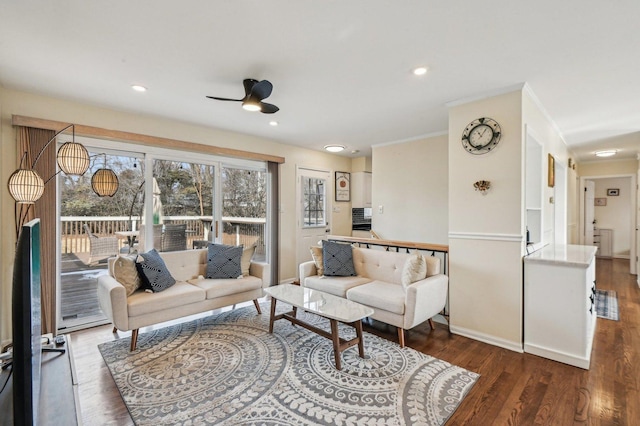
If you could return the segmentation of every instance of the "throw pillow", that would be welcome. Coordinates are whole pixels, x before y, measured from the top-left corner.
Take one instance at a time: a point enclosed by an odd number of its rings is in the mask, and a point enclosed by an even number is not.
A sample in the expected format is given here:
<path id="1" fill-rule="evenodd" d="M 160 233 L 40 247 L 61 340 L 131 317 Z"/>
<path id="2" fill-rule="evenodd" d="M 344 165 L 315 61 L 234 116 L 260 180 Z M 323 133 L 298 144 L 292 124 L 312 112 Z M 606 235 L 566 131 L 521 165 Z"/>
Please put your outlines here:
<path id="1" fill-rule="evenodd" d="M 316 246 L 311 246 L 310 249 L 313 260 L 314 260 L 318 276 L 323 276 L 324 274 L 324 267 L 323 262 L 322 247 Z"/>
<path id="2" fill-rule="evenodd" d="M 153 249 L 145 253 L 140 253 L 136 265 L 140 278 L 142 287 L 153 292 L 160 292 L 169 288 L 177 282 L 171 275 L 163 260 L 155 249 Z"/>
<path id="3" fill-rule="evenodd" d="M 250 273 L 250 266 L 251 260 L 254 254 L 256 249 L 256 245 L 255 244 L 251 246 L 243 249 L 241 260 L 241 268 L 243 276 L 248 276 Z"/>
<path id="4" fill-rule="evenodd" d="M 353 260 L 352 246 L 348 244 L 332 242 L 322 240 L 322 250 L 324 274 L 326 276 L 356 276 Z"/>
<path id="5" fill-rule="evenodd" d="M 113 266 L 113 275 L 116 280 L 125 287 L 127 297 L 134 293 L 141 285 L 140 279 L 136 265 L 136 261 L 137 255 L 130 256 L 128 255 L 120 255 L 115 259 Z"/>
<path id="6" fill-rule="evenodd" d="M 416 253 L 409 257 L 405 262 L 402 273 L 401 282 L 404 288 L 406 288 L 411 284 L 422 279 L 426 278 L 427 270 L 427 264 L 422 254 Z"/>
<path id="7" fill-rule="evenodd" d="M 215 279 L 221 279 L 238 278 L 242 276 L 241 260 L 243 252 L 243 246 L 232 246 L 220 244 L 208 244 L 208 250 L 206 274 L 206 278 Z"/>

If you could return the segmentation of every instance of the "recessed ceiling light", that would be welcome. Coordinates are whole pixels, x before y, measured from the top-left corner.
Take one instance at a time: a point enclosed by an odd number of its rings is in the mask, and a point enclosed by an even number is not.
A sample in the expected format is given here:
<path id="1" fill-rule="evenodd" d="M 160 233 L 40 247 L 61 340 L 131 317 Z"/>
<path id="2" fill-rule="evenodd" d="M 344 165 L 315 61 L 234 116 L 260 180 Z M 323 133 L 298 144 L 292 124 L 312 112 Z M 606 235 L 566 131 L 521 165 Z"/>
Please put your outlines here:
<path id="1" fill-rule="evenodd" d="M 345 148 L 344 146 L 340 145 L 327 145 L 323 147 L 325 148 L 324 149 L 329 152 L 335 153 L 343 151 Z"/>
<path id="2" fill-rule="evenodd" d="M 278 126 L 279 123 L 276 121 L 271 121 L 270 120 L 269 125 L 274 127 Z"/>
<path id="3" fill-rule="evenodd" d="M 143 92 L 147 91 L 147 88 L 143 86 L 139 85 L 132 85 L 131 88 L 136 91 L 139 92 Z"/>
<path id="4" fill-rule="evenodd" d="M 418 67 L 413 70 L 413 74 L 417 76 L 421 76 L 426 74 L 428 70 L 428 68 L 426 67 Z"/>
<path id="5" fill-rule="evenodd" d="M 617 150 L 602 150 L 604 151 L 599 151 L 595 152 L 595 155 L 599 157 L 609 157 L 615 155 L 617 152 Z"/>

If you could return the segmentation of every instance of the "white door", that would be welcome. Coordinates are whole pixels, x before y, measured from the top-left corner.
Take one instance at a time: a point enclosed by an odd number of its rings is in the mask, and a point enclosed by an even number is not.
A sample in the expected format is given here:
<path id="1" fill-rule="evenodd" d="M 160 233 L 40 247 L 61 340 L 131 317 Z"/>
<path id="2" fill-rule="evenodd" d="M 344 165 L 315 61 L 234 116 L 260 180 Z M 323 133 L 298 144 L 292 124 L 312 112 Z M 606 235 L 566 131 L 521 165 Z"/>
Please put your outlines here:
<path id="1" fill-rule="evenodd" d="M 329 214 L 331 210 L 330 183 L 330 172 L 326 171 L 298 168 L 297 173 L 297 255 L 296 259 L 298 264 L 312 259 L 309 247 L 319 244 L 319 240 L 324 240 L 330 231 L 329 224 Z"/>
<path id="2" fill-rule="evenodd" d="M 594 243 L 593 239 L 594 223 L 594 206 L 595 182 L 586 179 L 584 187 L 584 221 L 583 225 L 584 245 L 593 245 Z"/>

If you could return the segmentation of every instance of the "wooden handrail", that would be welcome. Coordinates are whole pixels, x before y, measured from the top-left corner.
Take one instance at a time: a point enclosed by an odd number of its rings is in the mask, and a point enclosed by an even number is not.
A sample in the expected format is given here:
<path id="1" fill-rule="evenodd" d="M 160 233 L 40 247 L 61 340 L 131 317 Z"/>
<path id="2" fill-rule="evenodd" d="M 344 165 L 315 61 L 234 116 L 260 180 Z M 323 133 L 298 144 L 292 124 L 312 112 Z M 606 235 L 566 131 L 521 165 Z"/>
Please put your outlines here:
<path id="1" fill-rule="evenodd" d="M 326 239 L 333 241 L 342 241 L 354 243 L 387 247 L 399 248 L 414 249 L 447 253 L 449 252 L 449 246 L 445 245 L 426 243 L 379 239 L 366 238 L 330 235 Z"/>

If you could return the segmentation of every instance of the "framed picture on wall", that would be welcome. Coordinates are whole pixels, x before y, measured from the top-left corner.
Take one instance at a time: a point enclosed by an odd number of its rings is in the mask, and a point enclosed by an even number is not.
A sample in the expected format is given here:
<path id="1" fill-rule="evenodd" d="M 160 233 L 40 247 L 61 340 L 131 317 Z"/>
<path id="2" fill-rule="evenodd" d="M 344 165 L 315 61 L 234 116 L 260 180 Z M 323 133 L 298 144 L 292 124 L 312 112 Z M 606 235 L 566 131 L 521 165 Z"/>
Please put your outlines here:
<path id="1" fill-rule="evenodd" d="M 555 166 L 555 162 L 554 157 L 550 154 L 548 154 L 548 186 L 550 187 L 554 187 L 555 183 L 555 172 L 554 170 Z"/>
<path id="2" fill-rule="evenodd" d="M 619 196 L 619 188 L 609 188 L 611 189 L 607 189 L 607 196 Z"/>
<path id="3" fill-rule="evenodd" d="M 335 201 L 348 202 L 350 201 L 350 172 L 343 172 L 335 171 Z"/>

